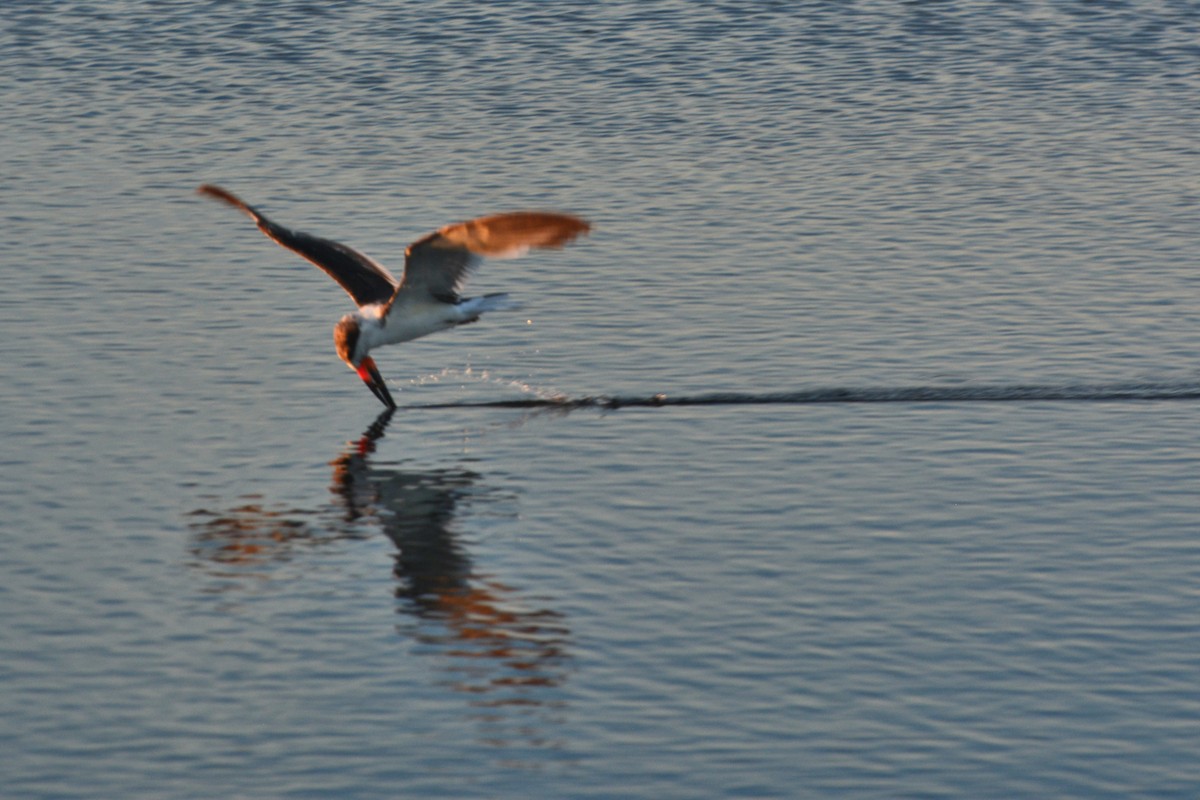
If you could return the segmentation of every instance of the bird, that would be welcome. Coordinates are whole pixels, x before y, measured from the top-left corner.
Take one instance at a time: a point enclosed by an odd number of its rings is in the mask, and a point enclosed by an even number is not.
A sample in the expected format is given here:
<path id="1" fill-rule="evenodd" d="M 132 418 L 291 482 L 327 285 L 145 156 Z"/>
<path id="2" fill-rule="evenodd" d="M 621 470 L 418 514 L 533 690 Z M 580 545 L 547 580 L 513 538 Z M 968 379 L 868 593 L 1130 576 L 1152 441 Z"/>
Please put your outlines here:
<path id="1" fill-rule="evenodd" d="M 403 278 L 398 281 L 385 266 L 350 246 L 281 226 L 228 190 L 208 183 L 198 186 L 197 193 L 233 206 L 251 218 L 266 236 L 321 268 L 348 293 L 358 309 L 342 317 L 334 328 L 335 351 L 389 410 L 397 407 L 370 352 L 381 346 L 413 340 L 442 330 L 477 321 L 484 312 L 519 308 L 507 293 L 492 293 L 474 299 L 459 296 L 466 277 L 485 257 L 514 258 L 532 249 L 560 248 L 590 231 L 591 225 L 583 219 L 563 213 L 540 211 L 521 211 L 502 213 L 450 224 L 413 242 L 406 248 Z"/>

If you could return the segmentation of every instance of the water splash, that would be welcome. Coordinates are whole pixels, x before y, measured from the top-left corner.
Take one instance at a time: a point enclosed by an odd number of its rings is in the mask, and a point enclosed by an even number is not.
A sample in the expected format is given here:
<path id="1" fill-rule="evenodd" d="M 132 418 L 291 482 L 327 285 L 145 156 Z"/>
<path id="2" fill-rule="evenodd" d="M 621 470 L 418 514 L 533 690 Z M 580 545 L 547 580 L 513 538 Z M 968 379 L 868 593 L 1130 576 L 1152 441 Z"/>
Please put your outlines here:
<path id="1" fill-rule="evenodd" d="M 438 372 L 408 380 L 409 387 L 418 387 L 434 384 L 459 382 L 460 388 L 466 389 L 472 384 L 494 386 L 514 390 L 525 397 L 512 402 L 529 402 L 530 407 L 552 406 L 571 402 L 567 394 L 552 388 L 535 386 L 522 380 L 495 375 L 488 369 L 477 370 L 469 366 L 464 368 L 444 368 Z M 463 401 L 460 405 L 478 405 L 469 401 Z"/>

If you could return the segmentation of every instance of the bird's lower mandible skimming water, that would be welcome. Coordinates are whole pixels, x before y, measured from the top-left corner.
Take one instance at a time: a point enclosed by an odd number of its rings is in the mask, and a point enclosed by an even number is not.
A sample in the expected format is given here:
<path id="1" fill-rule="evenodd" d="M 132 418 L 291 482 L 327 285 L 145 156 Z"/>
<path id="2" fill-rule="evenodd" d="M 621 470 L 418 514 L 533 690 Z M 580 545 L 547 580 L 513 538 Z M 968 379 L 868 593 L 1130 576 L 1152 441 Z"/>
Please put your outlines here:
<path id="1" fill-rule="evenodd" d="M 587 221 L 560 213 L 522 211 L 489 216 L 446 226 L 407 246 L 403 279 L 398 281 L 384 266 L 349 246 L 279 226 L 229 191 L 207 183 L 199 187 L 198 193 L 226 202 L 248 215 L 268 237 L 317 265 L 339 284 L 357 304 L 358 310 L 344 316 L 333 329 L 337 353 L 389 409 L 397 407 L 369 352 L 380 346 L 408 341 L 448 328 L 476 321 L 484 312 L 518 307 L 504 294 L 490 294 L 477 298 L 462 298 L 458 293 L 468 273 L 485 257 L 508 258 L 519 256 L 532 248 L 558 248 L 590 230 Z"/>

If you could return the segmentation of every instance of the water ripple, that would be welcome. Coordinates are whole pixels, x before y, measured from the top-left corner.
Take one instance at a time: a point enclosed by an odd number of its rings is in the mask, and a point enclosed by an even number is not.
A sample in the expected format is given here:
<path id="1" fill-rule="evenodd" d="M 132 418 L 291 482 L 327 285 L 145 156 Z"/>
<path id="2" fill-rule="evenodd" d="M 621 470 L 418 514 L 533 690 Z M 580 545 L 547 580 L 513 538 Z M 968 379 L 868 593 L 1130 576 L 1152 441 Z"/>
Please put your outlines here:
<path id="1" fill-rule="evenodd" d="M 1067 402 L 1158 401 L 1200 399 L 1200 386 L 1189 384 L 1165 384 L 1144 383 L 1105 385 L 999 385 L 854 388 L 827 388 L 765 393 L 723 392 L 677 396 L 660 393 L 644 395 L 609 395 L 537 397 L 484 401 L 436 403 L 408 406 L 413 409 L 466 408 L 549 408 L 567 411 L 588 408 L 613 409 L 636 407 L 745 405 L 787 405 L 857 403 Z"/>

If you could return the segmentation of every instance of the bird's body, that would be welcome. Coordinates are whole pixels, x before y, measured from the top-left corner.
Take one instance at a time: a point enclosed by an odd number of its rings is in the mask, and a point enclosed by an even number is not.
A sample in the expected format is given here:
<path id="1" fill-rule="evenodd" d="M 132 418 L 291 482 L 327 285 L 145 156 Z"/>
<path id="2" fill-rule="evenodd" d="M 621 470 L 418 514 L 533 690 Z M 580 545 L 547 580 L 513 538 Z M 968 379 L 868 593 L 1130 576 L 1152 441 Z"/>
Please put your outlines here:
<path id="1" fill-rule="evenodd" d="M 448 225 L 407 247 L 403 280 L 397 280 L 384 266 L 350 247 L 279 226 L 227 190 L 207 184 L 198 188 L 200 193 L 228 203 L 250 216 L 267 236 L 317 265 L 339 283 L 357 304 L 357 310 L 344 316 L 334 328 L 336 352 L 356 372 L 383 403 L 392 409 L 396 406 L 369 352 L 378 347 L 412 340 L 449 328 L 476 321 L 484 312 L 517 308 L 506 294 L 491 294 L 476 298 L 461 298 L 458 293 L 465 278 L 483 257 L 516 257 L 530 249 L 560 247 L 589 230 L 588 222 L 568 215 L 546 212 L 514 212 Z"/>
<path id="2" fill-rule="evenodd" d="M 489 295 L 478 298 L 460 299 L 456 302 L 439 301 L 430 297 L 401 295 L 386 314 L 382 306 L 369 306 L 358 311 L 357 316 L 360 327 L 360 345 L 372 349 L 384 345 L 410 341 L 441 330 L 476 321 L 483 312 L 516 308 L 517 304 L 509 302 L 505 294 Z"/>

